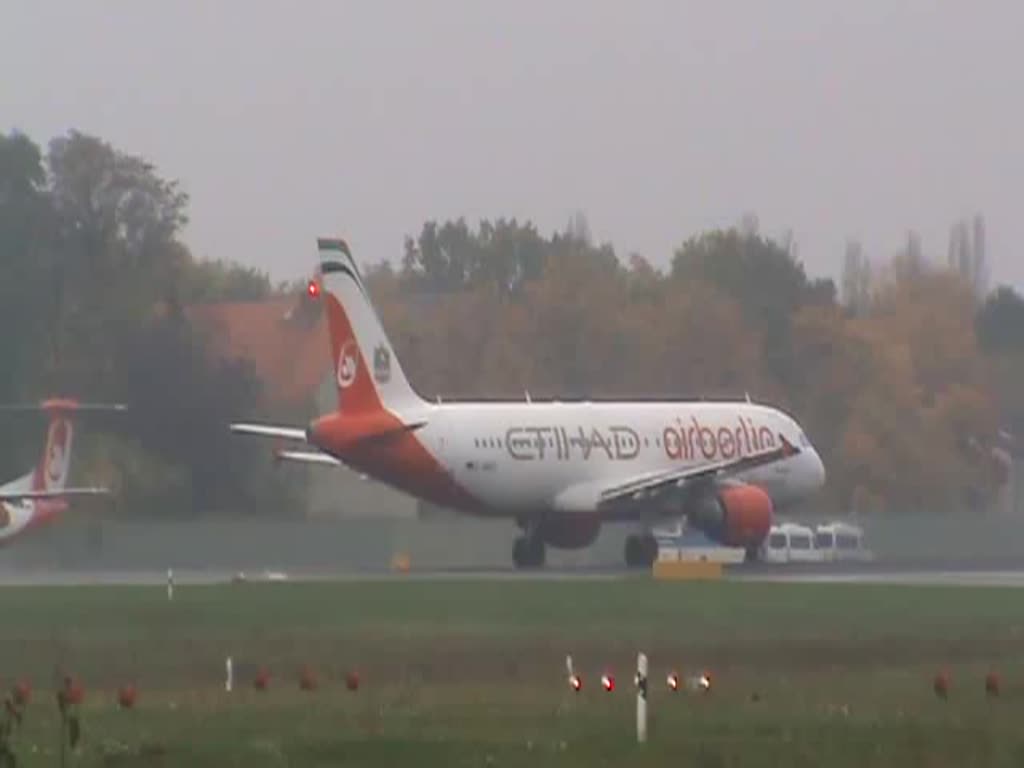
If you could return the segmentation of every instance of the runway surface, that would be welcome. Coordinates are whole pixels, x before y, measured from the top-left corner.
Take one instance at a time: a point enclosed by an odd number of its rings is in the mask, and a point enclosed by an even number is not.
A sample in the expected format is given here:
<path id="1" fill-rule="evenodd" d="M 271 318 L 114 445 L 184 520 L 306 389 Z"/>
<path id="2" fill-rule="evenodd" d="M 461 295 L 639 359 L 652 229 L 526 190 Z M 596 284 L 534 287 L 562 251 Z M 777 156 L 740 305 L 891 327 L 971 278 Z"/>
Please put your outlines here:
<path id="1" fill-rule="evenodd" d="M 343 571 L 335 572 L 191 570 L 173 571 L 174 586 L 207 585 L 234 583 L 315 582 L 336 581 L 501 580 L 537 581 L 554 580 L 605 580 L 646 578 L 646 574 L 615 567 L 581 569 L 549 569 L 525 572 L 507 568 L 476 568 L 433 570 L 414 570 L 404 573 L 385 570 Z M 838 567 L 833 570 L 789 570 L 782 568 L 763 568 L 751 571 L 740 569 L 728 571 L 724 578 L 728 580 L 781 583 L 883 584 L 929 586 L 1024 587 L 1024 570 L 1005 569 L 1001 570 L 968 569 L 956 570 L 862 568 L 844 569 Z M 0 587 L 59 586 L 166 586 L 168 579 L 167 571 L 59 570 L 28 570 L 0 569 Z"/>

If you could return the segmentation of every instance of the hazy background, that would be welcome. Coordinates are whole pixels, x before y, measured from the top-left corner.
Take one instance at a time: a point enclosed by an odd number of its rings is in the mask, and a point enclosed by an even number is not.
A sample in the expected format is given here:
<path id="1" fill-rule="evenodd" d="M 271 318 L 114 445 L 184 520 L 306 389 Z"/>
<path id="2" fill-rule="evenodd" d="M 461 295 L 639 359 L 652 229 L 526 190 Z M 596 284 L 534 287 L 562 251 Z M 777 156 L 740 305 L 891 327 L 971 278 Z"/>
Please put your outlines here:
<path id="1" fill-rule="evenodd" d="M 180 179 L 192 198 L 186 239 L 197 257 L 237 259 L 284 279 L 309 268 L 315 235 L 343 232 L 366 260 L 401 257 L 402 239 L 428 218 L 517 216 L 534 220 L 544 233 L 564 226 L 575 209 L 585 211 L 595 236 L 664 265 L 683 238 L 755 210 L 766 235 L 792 228 L 810 273 L 836 275 L 847 237 L 860 237 L 868 254 L 881 259 L 901 247 L 908 229 L 918 230 L 926 253 L 945 260 L 950 225 L 961 216 L 984 213 L 993 280 L 1024 285 L 1024 219 L 1017 210 L 1024 195 L 1023 7 L 1019 2 L 746 2 L 479 2 L 468 0 L 273 3 L 8 0 L 0 27 L 0 130 L 21 129 L 40 142 L 75 127 L 154 161 L 163 176 Z"/>

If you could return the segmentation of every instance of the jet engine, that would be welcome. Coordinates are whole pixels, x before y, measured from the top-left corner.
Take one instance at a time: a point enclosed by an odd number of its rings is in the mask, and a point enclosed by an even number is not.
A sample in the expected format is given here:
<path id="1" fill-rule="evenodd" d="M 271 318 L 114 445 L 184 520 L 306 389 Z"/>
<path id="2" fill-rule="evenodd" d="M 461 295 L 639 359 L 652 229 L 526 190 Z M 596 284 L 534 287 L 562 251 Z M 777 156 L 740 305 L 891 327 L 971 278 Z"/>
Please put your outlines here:
<path id="1" fill-rule="evenodd" d="M 698 500 L 689 515 L 689 521 L 711 539 L 722 545 L 752 549 L 760 545 L 769 532 L 773 517 L 773 503 L 768 494 L 757 486 L 744 484 L 719 487 L 713 494 L 709 494 Z"/>

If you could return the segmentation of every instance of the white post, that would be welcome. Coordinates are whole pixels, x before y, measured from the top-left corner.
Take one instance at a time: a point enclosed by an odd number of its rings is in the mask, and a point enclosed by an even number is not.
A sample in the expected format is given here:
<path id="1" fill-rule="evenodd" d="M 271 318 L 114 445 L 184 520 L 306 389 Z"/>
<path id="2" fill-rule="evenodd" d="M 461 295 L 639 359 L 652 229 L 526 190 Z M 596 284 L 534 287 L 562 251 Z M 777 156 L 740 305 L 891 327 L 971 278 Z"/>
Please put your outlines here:
<path id="1" fill-rule="evenodd" d="M 226 670 L 225 692 L 231 692 L 233 687 L 233 664 L 231 656 L 227 656 L 225 664 Z"/>
<path id="2" fill-rule="evenodd" d="M 167 573 L 167 598 L 169 602 L 173 600 L 174 587 L 173 576 L 173 570 L 168 568 Z"/>
<path id="3" fill-rule="evenodd" d="M 637 691 L 637 737 L 638 743 L 645 743 L 647 738 L 647 705 L 648 683 L 648 661 L 646 655 L 642 652 L 638 654 L 636 679 Z"/>

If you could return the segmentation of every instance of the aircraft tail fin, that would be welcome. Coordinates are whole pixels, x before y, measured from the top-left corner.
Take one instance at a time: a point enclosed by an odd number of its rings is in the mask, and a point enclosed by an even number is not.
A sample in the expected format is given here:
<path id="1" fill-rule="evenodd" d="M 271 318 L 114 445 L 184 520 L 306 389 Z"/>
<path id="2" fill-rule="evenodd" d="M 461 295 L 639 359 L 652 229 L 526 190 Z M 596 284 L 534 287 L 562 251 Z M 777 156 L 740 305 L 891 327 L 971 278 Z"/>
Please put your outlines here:
<path id="1" fill-rule="evenodd" d="M 343 413 L 363 413 L 386 409 L 396 412 L 421 400 L 409 384 L 376 312 L 347 244 L 342 239 L 320 238 L 318 242 L 319 263 L 318 278 L 328 323 L 331 357 L 334 368 L 339 410 Z"/>
<path id="2" fill-rule="evenodd" d="M 83 403 L 67 398 L 53 398 L 36 405 L 0 406 L 1 411 L 39 412 L 46 413 L 49 419 L 42 453 L 35 468 L 28 474 L 4 486 L 4 491 L 26 491 L 39 495 L 59 492 L 65 489 L 70 470 L 74 433 L 74 414 L 83 411 L 124 411 L 126 406 L 88 403 Z"/>

